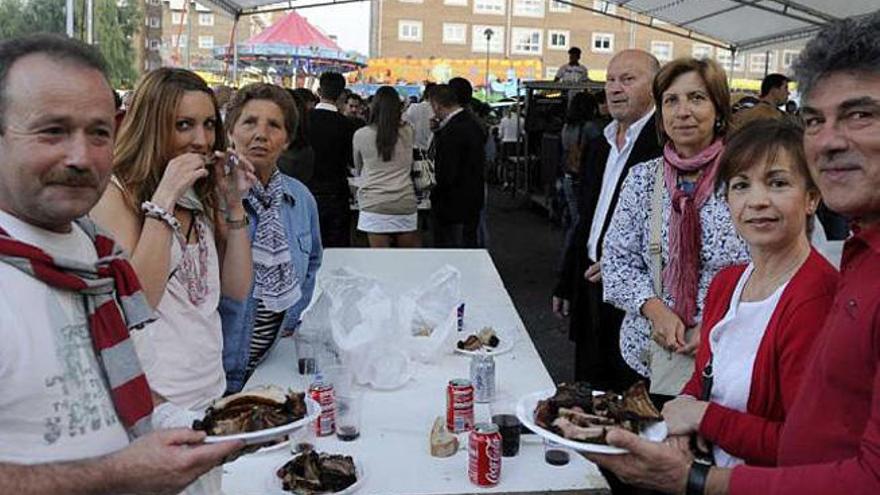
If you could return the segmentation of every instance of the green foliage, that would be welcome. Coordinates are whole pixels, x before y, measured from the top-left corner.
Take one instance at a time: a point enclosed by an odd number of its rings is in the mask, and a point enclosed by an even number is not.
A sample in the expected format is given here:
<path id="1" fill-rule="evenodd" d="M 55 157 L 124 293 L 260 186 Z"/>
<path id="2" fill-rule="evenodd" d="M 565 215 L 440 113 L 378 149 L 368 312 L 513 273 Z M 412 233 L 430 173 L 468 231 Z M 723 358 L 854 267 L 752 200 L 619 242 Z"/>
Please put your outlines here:
<path id="1" fill-rule="evenodd" d="M 143 15 L 136 1 L 132 0 L 117 3 L 117 0 L 94 0 L 94 42 L 107 61 L 110 79 L 115 87 L 130 86 L 136 79 L 134 36 L 143 24 Z M 0 0 L 0 39 L 4 39 L 39 32 L 65 33 L 66 11 L 66 0 Z M 83 1 L 75 0 L 75 37 L 85 39 Z"/>

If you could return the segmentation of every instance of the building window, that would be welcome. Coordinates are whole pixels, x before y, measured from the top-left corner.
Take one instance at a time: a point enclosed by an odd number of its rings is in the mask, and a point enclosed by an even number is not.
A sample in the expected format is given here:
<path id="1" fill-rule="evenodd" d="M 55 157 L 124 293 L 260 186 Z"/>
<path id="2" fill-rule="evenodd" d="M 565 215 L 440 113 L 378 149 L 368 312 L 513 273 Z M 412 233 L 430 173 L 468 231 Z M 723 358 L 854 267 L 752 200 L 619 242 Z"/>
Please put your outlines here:
<path id="1" fill-rule="evenodd" d="M 466 32 L 467 24 L 445 23 L 443 25 L 443 43 L 448 44 L 466 44 Z"/>
<path id="2" fill-rule="evenodd" d="M 159 28 L 161 24 L 161 21 L 159 17 L 149 17 L 145 19 L 145 24 L 151 28 Z"/>
<path id="3" fill-rule="evenodd" d="M 800 50 L 783 50 L 783 56 L 782 65 L 785 70 L 789 69 L 793 64 L 796 60 L 800 53 Z"/>
<path id="4" fill-rule="evenodd" d="M 161 46 L 161 44 L 160 40 L 156 39 L 151 39 L 149 42 L 149 48 L 152 50 L 159 50 Z"/>
<path id="5" fill-rule="evenodd" d="M 468 0 L 444 0 L 444 4 L 446 5 L 457 6 L 467 6 L 468 4 Z"/>
<path id="6" fill-rule="evenodd" d="M 207 36 L 199 36 L 198 40 L 199 48 L 204 49 L 210 49 L 214 47 L 214 37 L 209 35 Z"/>
<path id="7" fill-rule="evenodd" d="M 731 51 L 719 49 L 716 53 L 716 59 L 725 71 L 729 72 L 742 72 L 744 69 L 744 65 L 745 59 L 743 54 L 737 55 L 734 67 L 731 66 Z"/>
<path id="8" fill-rule="evenodd" d="M 214 17 L 213 13 L 199 13 L 199 25 L 204 26 L 214 26 Z"/>
<path id="9" fill-rule="evenodd" d="M 668 41 L 651 41 L 651 53 L 662 63 L 672 60 L 673 56 L 673 43 Z"/>
<path id="10" fill-rule="evenodd" d="M 567 50 L 569 47 L 570 32 L 562 30 L 548 30 L 547 38 L 548 40 L 548 48 L 552 50 Z"/>
<path id="11" fill-rule="evenodd" d="M 505 6 L 506 0 L 474 0 L 474 14 L 486 14 L 501 15 L 505 14 Z"/>
<path id="12" fill-rule="evenodd" d="M 710 45 L 695 43 L 692 47 L 692 54 L 693 58 L 700 59 L 712 59 L 713 51 L 713 47 Z"/>
<path id="13" fill-rule="evenodd" d="M 592 33 L 592 51 L 598 53 L 612 53 L 614 50 L 614 34 L 610 33 Z"/>
<path id="14" fill-rule="evenodd" d="M 187 35 L 172 35 L 171 43 L 172 41 L 172 46 L 181 48 L 185 48 L 187 45 Z"/>
<path id="15" fill-rule="evenodd" d="M 549 9 L 552 12 L 571 12 L 571 5 L 567 3 L 563 3 L 555 0 L 550 0 L 550 4 Z"/>
<path id="16" fill-rule="evenodd" d="M 603 0 L 593 0 L 593 9 L 598 12 L 594 12 L 594 15 L 603 15 L 599 13 L 602 12 L 613 15 L 616 14 L 616 4 Z"/>
<path id="17" fill-rule="evenodd" d="M 161 4 L 160 0 L 149 0 L 149 4 L 152 5 L 157 6 Z"/>
<path id="18" fill-rule="evenodd" d="M 513 14 L 517 16 L 532 17 L 544 17 L 544 0 L 514 0 L 513 5 Z"/>
<path id="19" fill-rule="evenodd" d="M 513 27 L 511 35 L 511 52 L 515 54 L 528 55 L 537 54 L 541 54 L 542 50 L 542 30 L 529 28 L 521 28 Z"/>
<path id="20" fill-rule="evenodd" d="M 768 73 L 776 70 L 775 52 L 771 50 L 769 61 L 766 59 L 767 52 L 750 54 L 749 65 L 749 71 L 755 73 L 765 73 L 765 68 Z"/>
<path id="21" fill-rule="evenodd" d="M 182 24 L 187 21 L 186 20 L 185 15 L 181 12 L 172 12 L 172 17 L 171 15 L 172 23 L 173 24 L 178 25 Z"/>
<path id="22" fill-rule="evenodd" d="M 406 20 L 400 20 L 398 23 L 398 39 L 402 41 L 411 41 L 418 42 L 422 41 L 422 21 Z"/>
<path id="23" fill-rule="evenodd" d="M 487 42 L 485 33 L 486 29 L 491 29 L 493 34 L 489 43 L 489 49 L 490 53 L 503 53 L 504 49 L 504 29 L 502 26 L 490 25 L 474 25 L 472 28 L 472 51 L 475 52 L 485 53 L 487 48 Z"/>

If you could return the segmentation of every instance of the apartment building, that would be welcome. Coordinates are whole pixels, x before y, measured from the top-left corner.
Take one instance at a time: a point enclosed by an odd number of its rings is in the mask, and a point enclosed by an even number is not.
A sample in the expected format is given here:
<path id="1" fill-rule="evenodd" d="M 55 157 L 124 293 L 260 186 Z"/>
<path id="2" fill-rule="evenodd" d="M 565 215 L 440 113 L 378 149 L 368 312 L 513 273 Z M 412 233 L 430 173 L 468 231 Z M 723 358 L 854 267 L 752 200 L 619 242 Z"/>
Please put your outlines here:
<path id="1" fill-rule="evenodd" d="M 444 59 L 485 59 L 487 53 L 491 59 L 522 60 L 540 60 L 544 68 L 544 76 L 551 79 L 559 66 L 567 62 L 567 50 L 574 45 L 582 49 L 582 61 L 593 73 L 592 77 L 602 77 L 609 60 L 617 51 L 628 48 L 638 48 L 652 52 L 662 63 L 683 56 L 707 57 L 716 59 L 737 78 L 761 79 L 766 72 L 783 72 L 788 69 L 805 42 L 799 42 L 759 49 L 752 52 L 732 54 L 726 50 L 665 31 L 685 33 L 673 26 L 654 20 L 653 24 L 662 30 L 625 21 L 631 19 L 648 23 L 652 20 L 602 0 L 576 0 L 577 5 L 584 5 L 601 12 L 594 12 L 553 0 L 373 0 L 371 11 L 372 16 L 370 46 L 371 58 Z M 606 12 L 625 19 L 610 17 L 599 13 Z M 491 37 L 487 39 L 487 30 L 491 30 Z"/>
<path id="2" fill-rule="evenodd" d="M 162 17 L 163 5 L 161 0 L 143 0 L 142 8 L 144 13 L 144 26 L 142 30 L 135 35 L 136 57 L 136 64 L 140 71 L 148 71 L 161 67 L 162 63 L 160 50 L 162 45 Z"/>

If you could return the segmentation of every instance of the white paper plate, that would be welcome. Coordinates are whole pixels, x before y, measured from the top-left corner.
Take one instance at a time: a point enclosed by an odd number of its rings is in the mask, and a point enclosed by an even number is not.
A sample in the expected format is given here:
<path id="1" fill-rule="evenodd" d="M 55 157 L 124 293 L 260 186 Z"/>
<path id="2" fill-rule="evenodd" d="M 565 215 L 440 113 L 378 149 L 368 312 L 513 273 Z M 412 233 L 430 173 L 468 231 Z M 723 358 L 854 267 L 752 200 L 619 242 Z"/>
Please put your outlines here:
<path id="1" fill-rule="evenodd" d="M 483 346 L 479 349 L 473 351 L 469 350 L 459 349 L 456 345 L 454 351 L 459 354 L 471 356 L 478 355 L 498 355 L 506 353 L 512 350 L 514 346 L 514 342 L 512 338 L 503 338 L 499 337 L 499 345 L 494 348 Z"/>
<path id="2" fill-rule="evenodd" d="M 278 470 L 290 461 L 296 458 L 299 455 L 296 455 L 275 466 L 272 470 L 267 489 L 266 495 L 291 495 L 292 492 L 284 491 L 282 480 L 276 474 Z M 366 477 L 366 472 L 363 465 L 358 459 L 354 461 L 357 479 L 355 483 L 341 491 L 335 492 L 327 492 L 327 495 L 347 495 L 355 493 L 363 484 Z"/>
<path id="3" fill-rule="evenodd" d="M 605 445 L 582 442 L 568 439 L 538 426 L 534 421 L 534 411 L 538 402 L 555 394 L 555 390 L 547 390 L 523 396 L 517 403 L 517 416 L 524 425 L 538 435 L 560 445 L 576 451 L 606 454 L 624 454 L 629 451 L 621 448 Z M 651 441 L 660 442 L 667 437 L 667 428 L 665 422 L 658 422 L 649 426 L 641 432 L 640 436 Z"/>
<path id="4" fill-rule="evenodd" d="M 283 425 L 271 428 L 251 432 L 219 436 L 207 436 L 204 441 L 206 443 L 217 443 L 225 441 L 238 440 L 243 440 L 246 445 L 251 445 L 265 442 L 282 437 L 307 425 L 312 421 L 317 418 L 321 411 L 320 405 L 315 401 L 306 395 L 305 400 L 307 411 L 305 416 L 299 420 Z"/>

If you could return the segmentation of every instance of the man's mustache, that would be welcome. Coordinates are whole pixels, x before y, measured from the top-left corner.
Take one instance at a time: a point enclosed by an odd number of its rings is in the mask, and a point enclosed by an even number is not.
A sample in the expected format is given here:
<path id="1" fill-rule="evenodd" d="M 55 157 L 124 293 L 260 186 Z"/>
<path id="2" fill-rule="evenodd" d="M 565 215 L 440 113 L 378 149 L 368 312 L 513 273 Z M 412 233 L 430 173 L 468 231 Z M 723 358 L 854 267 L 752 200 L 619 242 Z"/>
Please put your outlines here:
<path id="1" fill-rule="evenodd" d="M 85 169 L 67 168 L 51 171 L 45 179 L 46 184 L 74 187 L 83 187 L 98 188 L 102 182 L 98 176 L 93 171 Z"/>

